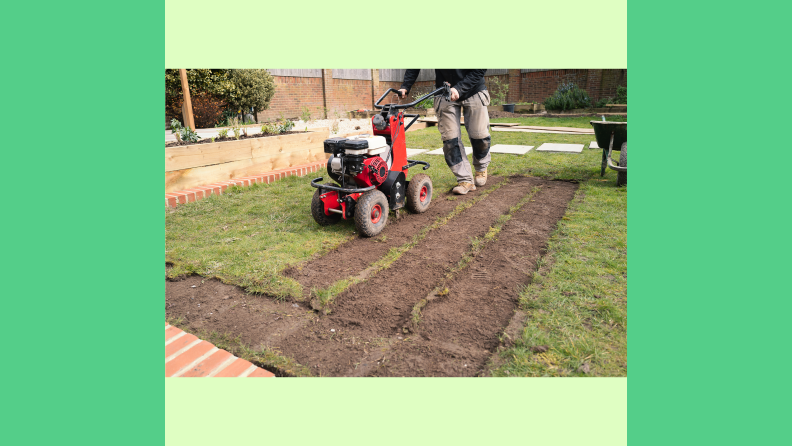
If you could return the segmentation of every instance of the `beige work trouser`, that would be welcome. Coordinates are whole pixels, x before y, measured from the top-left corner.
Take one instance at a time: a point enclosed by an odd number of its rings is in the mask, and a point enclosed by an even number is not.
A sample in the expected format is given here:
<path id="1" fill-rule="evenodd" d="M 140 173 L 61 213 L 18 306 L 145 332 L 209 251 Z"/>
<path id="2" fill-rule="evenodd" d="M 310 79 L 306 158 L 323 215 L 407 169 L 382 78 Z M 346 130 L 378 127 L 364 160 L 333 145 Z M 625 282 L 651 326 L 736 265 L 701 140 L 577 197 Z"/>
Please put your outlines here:
<path id="1" fill-rule="evenodd" d="M 448 101 L 439 96 L 434 98 L 434 107 L 438 120 L 438 125 L 443 143 L 443 150 L 447 164 L 456 177 L 458 182 L 473 182 L 472 172 L 461 139 L 461 130 L 460 117 L 464 115 L 465 126 L 472 144 L 473 154 L 473 163 L 476 171 L 484 171 L 490 163 L 491 158 L 489 151 L 491 140 L 489 130 L 489 117 L 487 107 L 491 102 L 488 90 L 483 90 L 462 101 Z"/>

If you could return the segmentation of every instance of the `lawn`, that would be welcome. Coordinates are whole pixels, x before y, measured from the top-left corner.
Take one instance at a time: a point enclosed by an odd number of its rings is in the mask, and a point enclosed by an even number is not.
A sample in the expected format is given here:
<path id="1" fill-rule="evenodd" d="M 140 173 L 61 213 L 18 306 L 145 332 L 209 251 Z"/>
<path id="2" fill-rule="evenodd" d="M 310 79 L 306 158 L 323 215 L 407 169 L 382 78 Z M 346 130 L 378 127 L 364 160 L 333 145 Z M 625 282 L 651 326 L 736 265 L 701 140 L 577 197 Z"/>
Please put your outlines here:
<path id="1" fill-rule="evenodd" d="M 616 173 L 608 170 L 604 178 L 599 178 L 601 151 L 585 149 L 582 154 L 551 154 L 532 151 L 523 156 L 493 154 L 489 175 L 507 176 L 517 174 L 580 182 L 580 189 L 549 241 L 549 247 L 531 284 L 521 291 L 519 307 L 528 317 L 519 338 L 493 358 L 490 372 L 497 376 L 557 376 L 582 375 L 626 376 L 626 187 L 615 188 Z M 272 184 L 230 189 L 228 193 L 166 210 L 166 262 L 172 266 L 166 274 L 171 277 L 189 274 L 218 278 L 224 282 L 240 286 L 252 293 L 263 293 L 278 299 L 301 299 L 303 295 L 300 283 L 281 274 L 285 268 L 321 255 L 355 236 L 353 223 L 319 228 L 310 215 L 310 201 L 314 190 L 309 184 L 310 177 L 290 177 Z M 492 132 L 492 144 L 513 144 L 539 146 L 545 142 L 589 144 L 594 136 L 511 132 Z M 448 190 L 456 183 L 442 156 L 420 155 L 414 158 L 432 163 L 430 173 L 436 190 Z M 502 122 L 518 122 L 524 125 L 560 126 L 590 128 L 589 121 L 596 118 L 551 118 L 531 117 L 493 119 Z M 436 149 L 442 145 L 437 127 L 407 133 L 407 147 L 415 149 Z M 463 128 L 463 143 L 469 147 L 470 142 Z M 547 346 L 547 351 L 537 351 L 536 346 Z M 411 174 L 423 172 L 413 168 Z"/>

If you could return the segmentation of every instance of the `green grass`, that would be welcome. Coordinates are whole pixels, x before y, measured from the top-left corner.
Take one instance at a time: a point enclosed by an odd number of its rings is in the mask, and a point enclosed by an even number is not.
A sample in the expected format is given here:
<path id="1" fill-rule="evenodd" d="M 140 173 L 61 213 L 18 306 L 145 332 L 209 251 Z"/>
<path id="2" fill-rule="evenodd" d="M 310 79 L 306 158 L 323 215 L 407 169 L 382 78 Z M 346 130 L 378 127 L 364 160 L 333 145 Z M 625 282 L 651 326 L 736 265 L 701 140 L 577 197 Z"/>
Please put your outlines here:
<path id="1" fill-rule="evenodd" d="M 595 120 L 602 120 L 601 116 L 592 117 L 560 117 L 556 118 L 538 117 L 523 117 L 501 118 L 494 118 L 490 122 L 519 123 L 520 125 L 541 126 L 549 126 L 566 127 L 583 128 L 592 129 L 590 121 Z M 627 115 L 620 116 L 607 116 L 605 121 L 623 122 L 627 122 Z"/>
<path id="2" fill-rule="evenodd" d="M 549 241 L 548 253 L 541 259 L 539 272 L 535 273 L 532 283 L 521 293 L 519 306 L 528 316 L 522 335 L 509 350 L 503 351 L 495 362 L 494 376 L 626 376 L 627 369 L 626 341 L 627 318 L 627 222 L 626 218 L 627 188 L 614 188 L 612 183 L 591 180 L 581 184 L 575 200 Z M 542 353 L 532 353 L 531 347 L 548 346 L 549 350 Z M 583 373 L 586 364 L 590 370 Z"/>

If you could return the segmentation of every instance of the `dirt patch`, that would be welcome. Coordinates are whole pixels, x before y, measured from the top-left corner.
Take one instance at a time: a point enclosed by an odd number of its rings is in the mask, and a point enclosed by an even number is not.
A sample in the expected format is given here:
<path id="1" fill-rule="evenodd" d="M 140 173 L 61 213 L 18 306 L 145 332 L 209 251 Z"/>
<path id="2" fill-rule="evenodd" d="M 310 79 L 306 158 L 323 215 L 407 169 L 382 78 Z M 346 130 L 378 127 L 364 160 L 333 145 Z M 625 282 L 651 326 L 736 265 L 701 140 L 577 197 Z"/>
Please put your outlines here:
<path id="1" fill-rule="evenodd" d="M 358 274 L 385 255 L 391 248 L 400 246 L 410 241 L 415 234 L 438 218 L 448 214 L 460 204 L 475 197 L 475 193 L 459 196 L 446 192 L 434 191 L 435 195 L 428 210 L 421 214 L 412 214 L 404 209 L 400 211 L 400 217 L 389 220 L 387 225 L 379 236 L 372 238 L 357 237 L 339 246 L 332 251 L 320 257 L 286 269 L 283 274 L 296 280 L 303 286 L 304 296 L 308 296 L 312 288 L 323 289 L 337 281 Z M 493 176 L 489 178 L 487 187 L 499 183 L 503 178 Z M 449 201 L 449 197 L 455 198 Z"/>
<path id="2" fill-rule="evenodd" d="M 426 238 L 385 269 L 336 296 L 329 315 L 321 316 L 308 310 L 305 304 L 279 303 L 264 297 L 249 295 L 235 287 L 197 277 L 166 283 L 166 314 L 183 318 L 191 326 L 240 336 L 242 341 L 251 346 L 266 345 L 309 367 L 316 376 L 473 376 L 479 374 L 498 344 L 498 338 L 514 313 L 519 285 L 527 283 L 549 235 L 562 215 L 577 186 L 573 184 L 525 177 L 511 177 L 509 182 L 440 227 L 428 233 Z M 448 284 L 449 292 L 441 299 L 430 301 L 423 310 L 422 319 L 414 334 L 407 331 L 413 306 L 433 289 L 448 279 L 448 275 L 470 248 L 472 239 L 483 236 L 506 213 L 537 186 L 541 189 L 503 227 L 498 237 L 487 245 L 467 267 L 457 272 Z M 318 258 L 305 266 L 319 274 L 323 265 L 337 268 L 365 248 L 380 249 L 369 238 L 350 241 L 345 252 L 341 248 L 329 254 L 334 260 L 324 263 Z M 391 228 L 406 238 L 431 222 L 432 218 L 414 226 L 405 219 Z M 446 212 L 450 212 L 460 201 L 452 201 Z M 365 240 L 369 244 L 353 247 Z"/>
<path id="3" fill-rule="evenodd" d="M 215 138 L 213 142 L 209 137 L 201 137 L 201 139 L 196 142 L 174 141 L 170 142 L 166 142 L 165 147 L 169 147 L 182 146 L 221 142 L 236 141 L 237 139 L 231 136 L 224 138 Z M 240 135 L 239 140 L 271 137 L 292 134 L 309 133 L 305 131 L 288 131 L 283 133 L 262 135 L 261 132 L 246 136 L 243 134 Z M 233 134 L 233 130 L 228 132 Z"/>
<path id="4" fill-rule="evenodd" d="M 384 366 L 377 369 L 376 376 L 474 376 L 483 372 L 490 353 L 498 347 L 501 335 L 513 316 L 517 304 L 520 285 L 529 283 L 537 261 L 546 248 L 546 241 L 565 211 L 577 188 L 574 184 L 556 182 L 545 185 L 534 199 L 521 208 L 503 227 L 496 241 L 482 251 L 465 271 L 457 275 L 449 286 L 449 292 L 441 298 L 430 301 L 422 312 L 422 318 L 417 330 L 422 339 L 410 344 L 403 344 L 391 350 L 392 359 Z M 437 353 L 427 353 L 434 345 Z"/>
<path id="5" fill-rule="evenodd" d="M 225 284 L 215 279 L 208 279 L 198 276 L 191 276 L 166 281 L 166 316 L 180 318 L 193 329 L 215 330 L 222 333 L 232 333 L 240 336 L 246 344 L 255 347 L 263 343 L 267 345 L 273 340 L 307 324 L 316 318 L 315 314 L 304 305 L 287 302 L 279 302 L 248 294 L 239 287 Z M 264 336 L 258 335 L 265 332 Z"/>

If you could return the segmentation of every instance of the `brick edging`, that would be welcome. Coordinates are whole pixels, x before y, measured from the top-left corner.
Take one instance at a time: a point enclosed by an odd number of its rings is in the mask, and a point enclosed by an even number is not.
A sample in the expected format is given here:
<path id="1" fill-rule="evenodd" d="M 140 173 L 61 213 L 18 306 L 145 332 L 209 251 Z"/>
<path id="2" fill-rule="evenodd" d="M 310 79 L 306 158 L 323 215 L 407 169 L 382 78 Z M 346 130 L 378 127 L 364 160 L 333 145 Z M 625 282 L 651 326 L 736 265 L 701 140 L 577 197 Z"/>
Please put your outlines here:
<path id="1" fill-rule="evenodd" d="M 165 322 L 165 357 L 166 361 L 165 368 L 165 377 L 274 377 L 274 374 L 232 354 L 175 327 Z"/>
<path id="2" fill-rule="evenodd" d="M 315 162 L 249 176 L 224 181 L 179 191 L 165 193 L 165 201 L 166 207 L 175 207 L 179 204 L 196 201 L 212 195 L 219 195 L 225 192 L 227 188 L 235 185 L 240 186 L 249 186 L 255 183 L 262 183 L 269 184 L 275 181 L 291 176 L 303 176 L 309 173 L 319 172 L 324 170 L 328 160 L 323 160 Z"/>

